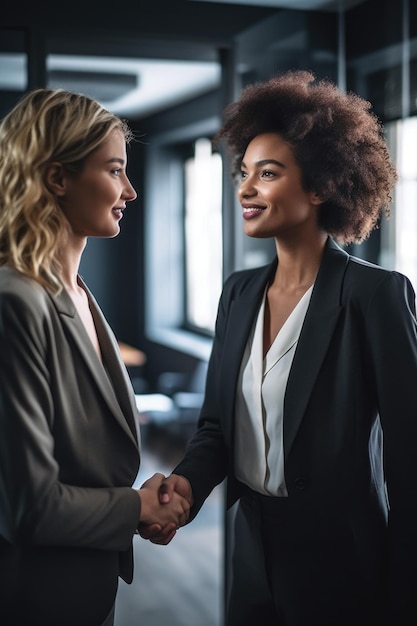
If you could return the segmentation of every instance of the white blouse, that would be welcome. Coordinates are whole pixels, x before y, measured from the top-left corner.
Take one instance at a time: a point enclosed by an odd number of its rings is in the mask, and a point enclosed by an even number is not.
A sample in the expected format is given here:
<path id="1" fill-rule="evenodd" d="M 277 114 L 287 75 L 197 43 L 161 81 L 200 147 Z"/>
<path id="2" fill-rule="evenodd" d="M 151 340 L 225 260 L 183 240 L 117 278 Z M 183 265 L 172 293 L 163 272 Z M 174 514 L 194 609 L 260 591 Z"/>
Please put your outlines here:
<path id="1" fill-rule="evenodd" d="M 284 396 L 289 373 L 298 340 L 310 300 L 313 287 L 312 285 L 302 297 L 285 322 L 263 359 L 263 331 L 266 290 L 255 323 L 248 340 L 242 361 L 238 383 L 235 413 L 235 470 L 237 478 L 254 490 L 265 495 L 282 496 L 288 495 L 285 483 L 283 441 L 283 412 Z"/>

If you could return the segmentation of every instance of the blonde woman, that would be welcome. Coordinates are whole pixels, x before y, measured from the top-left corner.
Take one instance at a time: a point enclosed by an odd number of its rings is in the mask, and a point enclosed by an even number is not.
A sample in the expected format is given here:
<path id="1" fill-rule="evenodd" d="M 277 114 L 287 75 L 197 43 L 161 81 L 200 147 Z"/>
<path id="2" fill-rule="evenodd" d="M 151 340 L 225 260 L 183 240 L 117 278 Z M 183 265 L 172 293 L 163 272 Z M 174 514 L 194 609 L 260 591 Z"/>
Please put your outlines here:
<path id="1" fill-rule="evenodd" d="M 126 146 L 133 137 L 126 123 L 87 97 L 62 90 L 41 89 L 28 93 L 2 121 L 0 132 L 0 613 L 3 626 L 30 624 L 34 626 L 95 626 L 112 624 L 119 575 L 127 582 L 132 582 L 132 538 L 140 522 L 177 525 L 186 520 L 188 504 L 178 496 L 173 513 L 164 508 L 164 517 L 156 494 L 163 475 L 156 475 L 137 490 L 131 488 L 140 464 L 134 395 L 113 334 L 95 299 L 77 272 L 88 237 L 117 237 L 126 205 L 137 197 L 128 177 Z"/>

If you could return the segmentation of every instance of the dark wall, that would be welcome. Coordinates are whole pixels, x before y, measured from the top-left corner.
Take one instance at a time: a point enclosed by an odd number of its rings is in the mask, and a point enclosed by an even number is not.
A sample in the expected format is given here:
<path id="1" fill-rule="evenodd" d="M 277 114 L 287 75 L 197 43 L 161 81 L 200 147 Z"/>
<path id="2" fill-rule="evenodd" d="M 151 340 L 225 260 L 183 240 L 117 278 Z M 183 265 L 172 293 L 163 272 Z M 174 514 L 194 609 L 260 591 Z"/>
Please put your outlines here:
<path id="1" fill-rule="evenodd" d="M 42 0 L 41 4 L 29 0 L 18 2 L 3 2 L 0 14 L 0 27 L 23 28 L 35 29 L 41 34 L 47 34 L 62 51 L 68 51 L 70 33 L 77 35 L 70 52 L 84 54 L 88 48 L 94 54 L 98 53 L 97 44 L 102 48 L 109 48 L 115 45 L 125 50 L 134 44 L 142 57 L 147 55 L 151 47 L 152 57 L 157 47 L 162 58 L 174 58 L 176 51 L 172 49 L 172 42 L 178 42 L 178 49 L 182 55 L 187 44 L 192 54 L 206 43 L 212 46 L 228 45 L 234 36 L 257 21 L 274 14 L 276 9 L 256 6 L 195 2 L 187 0 L 161 0 L 157 2 L 130 0 L 126 0 L 120 5 L 106 5 L 100 0 L 73 0 L 69 2 L 56 2 L 56 0 Z"/>

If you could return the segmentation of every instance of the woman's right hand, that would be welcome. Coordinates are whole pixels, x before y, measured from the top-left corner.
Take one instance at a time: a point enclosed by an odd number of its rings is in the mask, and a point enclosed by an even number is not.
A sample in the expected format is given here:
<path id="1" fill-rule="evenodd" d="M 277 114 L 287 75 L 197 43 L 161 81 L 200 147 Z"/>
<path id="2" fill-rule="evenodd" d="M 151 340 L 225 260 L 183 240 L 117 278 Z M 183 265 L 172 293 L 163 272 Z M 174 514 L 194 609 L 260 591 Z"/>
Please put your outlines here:
<path id="1" fill-rule="evenodd" d="M 149 511 L 141 512 L 140 523 L 138 530 L 140 535 L 154 543 L 162 545 L 167 545 L 175 535 L 178 528 L 188 521 L 190 509 L 193 503 L 192 489 L 188 480 L 181 475 L 171 474 L 167 479 L 161 474 L 155 474 L 152 478 L 145 482 L 139 491 L 142 501 L 142 508 L 144 504 L 143 497 L 150 507 Z M 155 486 L 157 486 L 157 505 L 155 501 Z M 152 514 L 157 516 L 152 518 Z"/>

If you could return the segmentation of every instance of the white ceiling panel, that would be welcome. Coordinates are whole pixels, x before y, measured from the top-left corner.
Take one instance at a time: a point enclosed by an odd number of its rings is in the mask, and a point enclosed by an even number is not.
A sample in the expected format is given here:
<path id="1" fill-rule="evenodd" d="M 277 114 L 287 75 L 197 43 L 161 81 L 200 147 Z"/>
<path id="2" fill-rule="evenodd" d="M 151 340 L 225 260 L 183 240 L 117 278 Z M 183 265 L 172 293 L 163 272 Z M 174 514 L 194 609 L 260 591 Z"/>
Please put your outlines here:
<path id="1" fill-rule="evenodd" d="M 217 63 L 205 62 L 176 61 L 168 60 L 164 61 L 151 59 L 143 60 L 116 58 L 49 55 L 46 68 L 53 74 L 59 72 L 60 80 L 51 80 L 49 86 L 66 88 L 70 90 L 83 90 L 89 96 L 98 99 L 105 107 L 122 116 L 153 114 L 162 107 L 171 106 L 185 99 L 191 98 L 216 87 L 220 81 L 220 67 Z M 103 100 L 100 90 L 100 72 L 105 79 L 111 72 L 119 77 L 136 75 L 136 87 L 124 90 L 123 94 L 117 94 L 119 85 L 116 80 L 115 88 L 116 98 Z M 71 83 L 73 71 L 80 73 L 85 71 L 88 77 L 92 71 L 97 78 L 97 90 L 93 81 L 86 85 L 78 85 Z M 65 70 L 68 74 L 65 79 Z"/>

